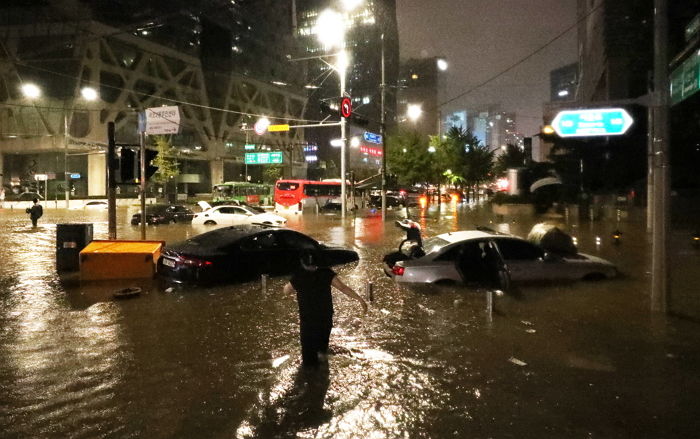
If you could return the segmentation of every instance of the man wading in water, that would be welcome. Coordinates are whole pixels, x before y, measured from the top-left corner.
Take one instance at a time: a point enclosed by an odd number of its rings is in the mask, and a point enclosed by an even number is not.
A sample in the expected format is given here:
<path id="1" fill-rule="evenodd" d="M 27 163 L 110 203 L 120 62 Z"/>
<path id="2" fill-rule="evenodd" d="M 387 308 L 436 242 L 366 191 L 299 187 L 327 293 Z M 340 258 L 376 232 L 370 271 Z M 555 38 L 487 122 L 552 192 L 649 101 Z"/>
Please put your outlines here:
<path id="1" fill-rule="evenodd" d="M 331 285 L 347 296 L 360 302 L 364 312 L 367 312 L 367 304 L 356 292 L 342 282 L 332 269 L 325 267 L 318 252 L 305 250 L 301 255 L 300 267 L 284 287 L 284 292 L 288 294 L 296 293 L 299 308 L 300 326 L 300 336 L 303 365 L 307 367 L 315 367 L 319 365 L 319 354 L 323 355 L 327 354 L 330 333 L 332 328 L 333 306 L 331 291 Z"/>

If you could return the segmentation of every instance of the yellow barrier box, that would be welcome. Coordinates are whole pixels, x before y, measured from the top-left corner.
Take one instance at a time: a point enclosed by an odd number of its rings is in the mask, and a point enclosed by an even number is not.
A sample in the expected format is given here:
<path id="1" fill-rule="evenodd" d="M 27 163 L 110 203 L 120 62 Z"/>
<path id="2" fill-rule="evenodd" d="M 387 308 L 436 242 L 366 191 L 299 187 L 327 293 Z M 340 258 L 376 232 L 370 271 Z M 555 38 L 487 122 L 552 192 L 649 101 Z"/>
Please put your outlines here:
<path id="1" fill-rule="evenodd" d="M 137 278 L 151 278 L 155 276 L 157 263 L 162 248 L 165 243 L 161 241 L 122 241 L 94 240 L 80 252 L 80 276 L 82 280 L 124 279 Z"/>

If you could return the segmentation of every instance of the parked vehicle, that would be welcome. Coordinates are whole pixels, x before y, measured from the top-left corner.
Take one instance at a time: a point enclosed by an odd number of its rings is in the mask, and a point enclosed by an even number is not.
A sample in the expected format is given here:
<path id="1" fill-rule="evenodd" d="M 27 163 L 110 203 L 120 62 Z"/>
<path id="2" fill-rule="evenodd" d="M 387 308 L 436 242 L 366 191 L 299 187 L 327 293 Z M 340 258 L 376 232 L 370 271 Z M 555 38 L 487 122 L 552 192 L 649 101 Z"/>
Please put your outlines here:
<path id="1" fill-rule="evenodd" d="M 154 225 L 187 222 L 191 222 L 194 216 L 194 212 L 188 208 L 182 205 L 155 204 L 146 206 L 146 224 L 150 224 Z M 138 212 L 132 215 L 131 222 L 132 225 L 137 225 L 141 223 L 141 212 Z"/>
<path id="2" fill-rule="evenodd" d="M 359 260 L 357 252 L 348 249 L 325 246 L 307 235 L 288 229 L 271 228 L 262 226 L 234 226 L 214 230 L 194 237 L 183 242 L 165 247 L 158 262 L 158 273 L 168 279 L 178 282 L 211 283 L 243 281 L 259 278 L 261 274 L 278 275 L 287 275 L 297 268 L 301 250 L 316 250 L 329 267 Z"/>
<path id="3" fill-rule="evenodd" d="M 262 213 L 247 206 L 242 205 L 238 206 L 232 205 L 219 205 L 221 206 L 210 207 L 202 212 L 195 214 L 192 220 L 192 225 L 247 225 L 258 224 L 276 226 L 284 226 L 287 222 L 286 218 L 280 216 L 272 213 Z M 207 207 L 207 203 L 199 202 L 203 207 Z"/>
<path id="4" fill-rule="evenodd" d="M 385 256 L 385 273 L 399 283 L 481 283 L 491 276 L 491 280 L 499 278 L 498 270 L 505 269 L 511 281 L 570 280 L 611 278 L 617 275 L 617 268 L 610 262 L 598 257 L 581 253 L 567 254 L 556 254 L 516 236 L 501 234 L 492 231 L 472 230 L 441 234 L 426 240 L 418 252 L 413 245 L 401 250 L 405 257 L 398 257 L 396 252 Z"/>
<path id="5" fill-rule="evenodd" d="M 82 205 L 69 208 L 72 210 L 108 210 L 108 205 L 107 201 L 99 200 L 91 200 L 83 203 Z"/>
<path id="6" fill-rule="evenodd" d="M 274 192 L 275 212 L 300 212 L 307 208 L 323 207 L 327 204 L 329 200 L 340 197 L 341 193 L 341 181 L 321 181 L 299 180 L 277 180 Z"/>
<path id="7" fill-rule="evenodd" d="M 236 201 L 251 205 L 267 205 L 271 203 L 272 199 L 272 185 L 268 184 L 261 184 L 246 182 L 225 182 L 225 183 L 214 185 L 212 191 L 212 198 L 213 202 L 220 202 L 223 204 L 237 204 L 232 202 Z"/>

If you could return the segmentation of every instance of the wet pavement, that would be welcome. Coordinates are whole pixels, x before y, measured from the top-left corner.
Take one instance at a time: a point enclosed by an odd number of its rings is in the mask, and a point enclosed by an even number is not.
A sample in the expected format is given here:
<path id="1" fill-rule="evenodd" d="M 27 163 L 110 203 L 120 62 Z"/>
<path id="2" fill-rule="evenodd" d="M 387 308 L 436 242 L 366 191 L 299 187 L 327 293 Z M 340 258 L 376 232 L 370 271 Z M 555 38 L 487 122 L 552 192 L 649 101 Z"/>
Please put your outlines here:
<path id="1" fill-rule="evenodd" d="M 379 215 L 364 211 L 358 219 L 342 221 L 335 215 L 290 216 L 289 225 L 326 243 L 354 247 L 362 260 L 339 269 L 342 277 L 360 293 L 371 280 L 375 297 L 366 316 L 354 302 L 338 294 L 329 368 L 308 374 L 300 370 L 296 302 L 280 291 L 285 279 L 272 279 L 264 293 L 259 282 L 206 288 L 175 287 L 156 281 L 81 282 L 73 275 L 59 277 L 55 271 L 55 223 L 94 222 L 95 239 L 107 239 L 106 212 L 48 210 L 34 231 L 24 212 L 0 210 L 0 239 L 4 255 L 0 268 L 0 437 L 286 438 L 601 437 L 697 437 L 700 352 L 700 325 L 684 319 L 649 314 L 650 245 L 641 213 L 620 224 L 623 244 L 613 245 L 610 237 L 617 224 L 603 221 L 565 224 L 564 218 L 549 218 L 576 236 L 580 250 L 616 262 L 623 274 L 617 279 L 599 282 L 523 285 L 497 297 L 494 316 L 486 314 L 486 290 L 457 287 L 402 288 L 395 285 L 380 271 L 381 256 L 395 249 L 403 234 L 390 220 L 403 218 L 402 212 L 391 212 L 385 227 Z M 428 235 L 484 225 L 524 236 L 540 218 L 495 218 L 488 209 L 444 205 L 443 210 L 411 211 Z M 697 291 L 698 252 L 687 244 L 682 232 L 674 236 L 674 287 Z M 209 229 L 178 224 L 148 227 L 148 238 L 175 242 Z M 127 225 L 132 209 L 118 209 L 119 239 L 139 239 L 139 228 Z M 145 292 L 137 299 L 114 301 L 111 293 L 126 286 L 139 286 Z"/>

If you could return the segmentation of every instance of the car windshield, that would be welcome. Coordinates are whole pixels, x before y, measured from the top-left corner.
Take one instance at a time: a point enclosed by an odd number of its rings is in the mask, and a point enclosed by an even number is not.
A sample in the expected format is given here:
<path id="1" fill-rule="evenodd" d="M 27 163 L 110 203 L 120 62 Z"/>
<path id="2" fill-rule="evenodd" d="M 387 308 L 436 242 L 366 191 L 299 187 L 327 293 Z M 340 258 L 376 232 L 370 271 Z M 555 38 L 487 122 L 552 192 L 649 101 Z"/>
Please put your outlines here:
<path id="1" fill-rule="evenodd" d="M 450 244 L 450 242 L 436 236 L 428 239 L 424 241 L 423 248 L 426 254 L 438 251 L 445 246 Z"/>

